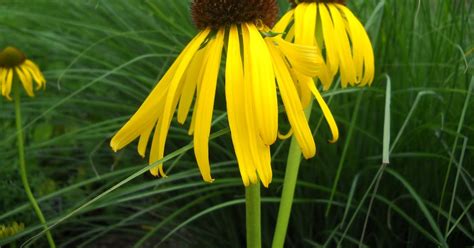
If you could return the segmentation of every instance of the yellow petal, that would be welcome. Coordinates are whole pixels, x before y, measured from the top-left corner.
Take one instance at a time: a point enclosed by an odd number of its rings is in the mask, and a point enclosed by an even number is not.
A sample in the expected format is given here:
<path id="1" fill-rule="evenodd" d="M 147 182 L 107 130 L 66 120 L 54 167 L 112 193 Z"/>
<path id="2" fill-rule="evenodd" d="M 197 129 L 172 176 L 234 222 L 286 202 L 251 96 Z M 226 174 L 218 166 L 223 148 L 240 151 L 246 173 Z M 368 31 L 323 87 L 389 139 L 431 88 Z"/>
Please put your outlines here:
<path id="1" fill-rule="evenodd" d="M 253 69 L 252 56 L 244 56 L 243 60 L 244 62 L 244 78 L 242 86 L 243 90 L 243 102 L 240 102 L 244 109 L 240 108 L 244 116 L 243 118 L 246 122 L 248 135 L 248 148 L 250 152 L 253 163 L 246 165 L 248 171 L 257 171 L 259 177 L 263 185 L 267 188 L 271 180 L 271 166 L 270 161 L 266 161 L 268 156 L 264 153 L 269 153 L 269 146 L 266 145 L 259 130 L 259 124 L 257 120 L 256 109 L 261 108 L 260 106 L 255 103 L 254 91 L 255 86 L 254 84 L 259 82 L 253 81 L 253 74 L 251 73 Z M 252 40 L 251 41 L 249 30 L 244 26 L 242 29 L 243 53 L 245 55 L 251 54 Z M 257 183 L 257 177 L 253 175 L 249 175 L 251 183 L 253 184 Z M 275 97 L 276 95 L 276 85 L 275 87 Z"/>
<path id="2" fill-rule="evenodd" d="M 4 95 L 5 87 L 6 87 L 6 83 L 7 69 L 1 68 L 0 69 L 0 87 L 2 95 Z"/>
<path id="3" fill-rule="evenodd" d="M 160 81 L 151 92 L 136 112 L 124 126 L 113 137 L 110 144 L 113 150 L 116 151 L 127 145 L 143 133 L 149 126 L 154 124 L 162 113 L 157 111 L 158 107 L 164 104 L 164 101 L 172 81 L 177 77 L 177 69 L 181 67 L 187 67 L 189 62 L 188 57 L 193 55 L 199 46 L 209 34 L 210 30 L 204 30 L 193 39 L 178 57 L 169 70 L 168 70 Z"/>
<path id="4" fill-rule="evenodd" d="M 206 46 L 200 50 L 202 53 L 201 67 L 199 73 L 197 77 L 196 88 L 196 93 L 197 97 L 199 95 L 203 79 L 203 77 L 209 57 L 208 55 L 208 51 L 210 46 Z M 188 135 L 193 135 L 194 131 L 196 115 L 197 104 L 195 102 L 190 125 L 188 132 Z"/>
<path id="5" fill-rule="evenodd" d="M 261 169 L 264 172 L 260 172 L 259 175 L 264 175 L 261 179 L 262 183 L 264 187 L 268 188 L 270 183 L 272 182 L 272 174 L 271 161 L 271 157 L 270 146 L 266 145 L 262 142 L 259 142 L 258 146 L 259 150 L 258 152 L 260 156 Z"/>
<path id="6" fill-rule="evenodd" d="M 303 155 L 307 159 L 313 157 L 316 152 L 316 148 L 314 140 L 306 118 L 305 113 L 290 73 L 283 59 L 276 48 L 269 44 L 270 51 L 271 51 L 275 69 L 276 76 L 280 93 L 285 107 L 286 112 L 294 134 L 302 150 Z"/>
<path id="7" fill-rule="evenodd" d="M 31 76 L 29 74 L 25 75 L 22 70 L 18 67 L 15 67 L 15 70 L 28 96 L 33 97 L 34 95 L 32 84 Z"/>
<path id="8" fill-rule="evenodd" d="M 25 65 L 21 65 L 19 68 L 23 74 L 25 78 L 26 82 L 27 81 L 30 88 L 34 95 L 33 88 L 33 82 L 34 78 L 31 76 L 33 76 L 28 69 L 29 68 Z M 41 85 L 39 85 L 38 84 L 37 89 L 41 88 Z"/>
<path id="9" fill-rule="evenodd" d="M 137 150 L 140 156 L 145 157 L 146 153 L 146 150 L 151 132 L 153 129 L 153 125 L 150 125 L 140 136 L 138 145 Z"/>
<path id="10" fill-rule="evenodd" d="M 323 36 L 326 52 L 326 60 L 327 64 L 331 71 L 332 77 L 336 74 L 339 68 L 339 59 L 338 50 L 336 47 L 336 42 L 333 23 L 328 10 L 327 9 L 326 4 L 318 4 L 319 8 L 319 12 L 321 20 Z"/>
<path id="11" fill-rule="evenodd" d="M 273 32 L 278 33 L 283 33 L 287 30 L 289 25 L 293 18 L 294 12 L 293 8 L 292 10 L 287 11 L 284 15 L 274 26 L 272 30 Z"/>
<path id="12" fill-rule="evenodd" d="M 220 29 L 214 39 L 208 43 L 209 49 L 207 55 L 208 59 L 203 76 L 203 79 L 201 87 L 197 100 L 195 120 L 194 145 L 194 152 L 203 180 L 207 182 L 212 182 L 213 180 L 211 176 L 210 169 L 208 145 L 214 104 L 215 95 L 224 41 L 224 30 Z"/>
<path id="13" fill-rule="evenodd" d="M 316 46 L 319 51 L 322 51 L 315 40 L 316 20 L 317 15 L 316 10 L 316 5 L 313 3 L 301 3 L 296 6 L 295 11 L 294 17 L 295 21 L 295 43 L 305 45 Z"/>
<path id="14" fill-rule="evenodd" d="M 194 107 L 192 116 L 190 126 L 188 131 L 188 135 L 193 135 L 194 133 L 194 131 L 195 125 L 197 104 L 195 104 Z M 196 95 L 199 95 L 200 92 L 199 88 L 197 88 Z"/>
<path id="15" fill-rule="evenodd" d="M 317 49 L 313 46 L 302 45 L 298 44 L 294 44 L 286 41 L 278 37 L 272 39 L 278 46 L 282 52 L 291 64 L 293 69 L 307 76 L 313 77 L 317 76 L 322 69 L 323 64 L 324 66 L 324 61 Z"/>
<path id="16" fill-rule="evenodd" d="M 242 86 L 243 78 L 243 72 L 242 59 L 240 53 L 241 49 L 239 39 L 238 28 L 234 25 L 232 25 L 229 31 L 225 77 L 225 84 L 226 102 L 229 126 L 230 126 L 232 140 L 242 180 L 245 186 L 249 186 L 250 182 L 250 177 L 252 177 L 254 182 L 257 180 L 255 170 L 248 167 L 253 163 L 248 144 L 249 141 L 247 124 L 245 120 L 245 114 L 242 107 L 244 103 L 244 91 Z"/>
<path id="17" fill-rule="evenodd" d="M 304 82 L 311 91 L 315 97 L 321 109 L 330 128 L 332 134 L 332 138 L 329 142 L 333 143 L 337 141 L 339 137 L 339 133 L 337 125 L 331 112 L 329 108 L 318 90 L 315 86 L 312 80 L 306 80 Z"/>
<path id="18" fill-rule="evenodd" d="M 316 41 L 317 12 L 317 7 L 316 3 L 300 3 L 295 9 L 294 21 L 295 21 L 294 28 L 295 26 L 295 43 L 300 44 L 312 46 L 316 47 L 319 54 L 321 54 L 321 49 L 319 45 Z M 325 89 L 328 89 L 331 84 L 333 80 L 330 70 L 325 63 L 324 63 L 316 76 L 320 79 Z"/>
<path id="19" fill-rule="evenodd" d="M 294 42 L 295 36 L 295 25 L 291 25 L 291 26 L 288 31 L 285 37 L 285 40 L 292 42 Z"/>
<path id="20" fill-rule="evenodd" d="M 338 46 L 340 63 L 340 68 L 341 82 L 343 87 L 346 87 L 348 83 L 353 84 L 357 83 L 357 80 L 355 68 L 350 45 L 345 26 L 343 19 L 339 11 L 333 4 L 329 4 L 328 7 L 330 11 L 332 19 L 334 23 L 335 38 L 336 38 Z"/>
<path id="21" fill-rule="evenodd" d="M 336 6 L 343 12 L 347 20 L 349 27 L 349 29 L 352 34 L 351 40 L 353 44 L 354 62 L 358 69 L 358 76 L 361 80 L 362 85 L 371 84 L 373 80 L 374 76 L 374 57 L 372 44 L 364 27 L 348 8 L 342 5 L 338 4 Z M 362 66 L 364 68 L 364 72 L 362 76 Z"/>
<path id="22" fill-rule="evenodd" d="M 184 123 L 188 115 L 194 96 L 196 90 L 197 82 L 202 80 L 202 72 L 205 67 L 203 65 L 205 64 L 204 57 L 206 51 L 207 46 L 197 51 L 187 70 L 184 80 L 182 93 L 180 99 L 178 110 L 177 119 L 180 124 Z"/>
<path id="23" fill-rule="evenodd" d="M 270 145 L 276 142 L 278 130 L 278 106 L 274 73 L 269 52 L 266 43 L 257 29 L 254 24 L 246 24 L 243 30 L 249 34 L 249 40 L 250 52 L 244 54 L 250 57 L 250 71 L 245 70 L 245 73 L 250 73 L 251 75 L 252 94 L 255 106 L 259 106 L 255 110 L 255 117 L 258 131 L 264 143 Z"/>
<path id="24" fill-rule="evenodd" d="M 14 74 L 12 69 L 7 69 L 6 81 L 5 82 L 4 92 L 1 93 L 8 99 L 6 100 L 12 100 L 11 96 L 10 95 L 12 87 L 13 78 L 13 74 Z"/>
<path id="25" fill-rule="evenodd" d="M 289 71 L 291 75 L 293 81 L 296 87 L 303 106 L 305 108 L 310 104 L 313 99 L 313 95 L 312 93 L 305 84 L 300 83 L 299 77 L 306 77 L 300 73 L 294 72 L 296 71 L 289 68 Z M 312 79 L 313 78 L 309 77 L 308 78 Z"/>
<path id="26" fill-rule="evenodd" d="M 277 44 L 281 51 L 285 55 L 286 59 L 290 62 L 292 70 L 291 71 L 291 75 L 294 81 L 298 88 L 298 92 L 302 103 L 304 107 L 308 106 L 312 99 L 312 94 L 305 85 L 300 85 L 294 74 L 295 71 L 311 77 L 317 76 L 326 79 L 323 81 L 331 83 L 329 82 L 332 80 L 327 73 L 327 69 L 324 63 L 324 61 L 317 49 L 313 46 L 310 46 L 295 44 L 285 41 L 278 37 L 273 39 L 274 43 Z"/>
<path id="27" fill-rule="evenodd" d="M 180 86 L 181 80 L 192 58 L 208 35 L 211 30 L 207 29 L 200 32 L 195 39 L 193 39 L 181 54 L 180 63 L 177 65 L 176 70 L 170 81 L 168 90 L 166 96 L 162 114 L 155 129 L 155 134 L 153 138 L 149 161 L 150 164 L 162 159 L 164 155 L 165 144 L 173 114 L 176 108 L 177 102 L 177 94 Z M 162 171 L 162 164 L 157 165 L 158 170 Z M 156 170 L 152 171 L 152 174 L 157 171 Z"/>
<path id="28" fill-rule="evenodd" d="M 26 60 L 23 66 L 25 68 L 30 72 L 33 77 L 33 78 L 37 85 L 37 89 L 40 89 L 42 86 L 44 89 L 46 81 L 44 77 L 36 64 L 29 60 Z"/>
<path id="29" fill-rule="evenodd" d="M 293 130 L 291 129 L 285 134 L 279 132 L 278 134 L 278 138 L 281 140 L 286 140 L 290 138 L 293 134 Z"/>
<path id="30" fill-rule="evenodd" d="M 3 86 L 3 83 L 4 75 L 6 71 L 7 70 L 1 67 L 0 68 L 0 90 Z"/>

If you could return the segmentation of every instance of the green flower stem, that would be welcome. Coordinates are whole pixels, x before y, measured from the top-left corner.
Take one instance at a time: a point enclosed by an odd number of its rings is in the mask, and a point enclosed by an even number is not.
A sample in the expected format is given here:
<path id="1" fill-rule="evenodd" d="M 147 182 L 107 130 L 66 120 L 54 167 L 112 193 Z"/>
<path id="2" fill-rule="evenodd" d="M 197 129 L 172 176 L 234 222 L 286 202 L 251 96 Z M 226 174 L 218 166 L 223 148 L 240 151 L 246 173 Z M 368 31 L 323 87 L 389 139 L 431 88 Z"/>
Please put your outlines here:
<path id="1" fill-rule="evenodd" d="M 260 188 L 260 184 L 257 182 L 256 184 L 252 184 L 245 188 L 246 198 L 246 228 L 247 248 L 261 248 L 261 215 Z"/>
<path id="2" fill-rule="evenodd" d="M 19 167 L 20 174 L 24 189 L 33 208 L 39 220 L 46 230 L 47 228 L 46 221 L 28 183 L 26 165 L 25 161 L 24 142 L 24 138 L 22 126 L 21 110 L 20 87 L 20 82 L 14 82 L 14 94 L 15 110 L 16 122 L 17 136 L 17 140 L 19 159 Z M 48 242 L 51 248 L 55 248 L 56 246 L 51 234 L 47 229 L 46 234 Z"/>
<path id="3" fill-rule="evenodd" d="M 285 240 L 292 207 L 300 163 L 301 163 L 301 157 L 302 153 L 298 143 L 295 137 L 293 136 L 290 146 L 287 161 L 285 176 L 283 183 L 282 195 L 281 197 L 276 226 L 273 239 L 272 248 L 283 248 Z M 312 101 L 309 106 L 305 109 L 305 113 L 308 120 L 309 120 L 311 113 L 312 105 Z"/>

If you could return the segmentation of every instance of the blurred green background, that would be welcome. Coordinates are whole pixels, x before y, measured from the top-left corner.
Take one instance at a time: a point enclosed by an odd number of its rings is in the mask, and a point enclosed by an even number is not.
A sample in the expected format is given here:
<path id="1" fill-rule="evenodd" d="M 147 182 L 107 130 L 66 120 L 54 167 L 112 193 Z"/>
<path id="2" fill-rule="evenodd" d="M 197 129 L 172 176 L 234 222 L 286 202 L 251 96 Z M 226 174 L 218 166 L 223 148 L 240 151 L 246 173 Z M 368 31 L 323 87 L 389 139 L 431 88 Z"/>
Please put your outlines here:
<path id="1" fill-rule="evenodd" d="M 244 192 L 227 127 L 222 79 L 219 83 L 212 132 L 223 130 L 225 134 L 210 141 L 212 172 L 216 181 L 210 185 L 202 182 L 185 128 L 173 121 L 167 144 L 166 179 L 155 179 L 147 173 L 136 173 L 147 164 L 136 152 L 136 142 L 115 154 L 108 146 L 111 137 L 135 111 L 184 46 L 197 33 L 189 16 L 189 0 L 0 0 L 0 49 L 10 44 L 18 47 L 40 66 L 48 80 L 47 89 L 31 99 L 23 96 L 23 108 L 28 169 L 33 190 L 50 224 L 64 220 L 51 230 L 59 247 L 245 247 L 245 223 Z M 366 26 L 373 43 L 376 59 L 376 79 L 371 88 L 333 88 L 324 94 L 339 125 L 341 137 L 337 144 L 329 144 L 330 133 L 321 118 L 321 110 L 315 107 L 310 121 L 318 147 L 318 156 L 302 163 L 287 239 L 286 247 L 434 247 L 439 246 L 466 247 L 474 244 L 473 177 L 474 125 L 473 109 L 474 23 L 473 2 L 469 0 L 352 0 L 347 4 Z M 18 172 L 13 103 L 0 99 L 0 224 L 24 223 L 25 229 L 13 236 L 0 239 L 0 245 L 46 247 L 45 237 L 32 238 L 42 230 L 22 189 Z M 280 141 L 272 147 L 274 180 L 268 189 L 263 189 L 263 247 L 270 247 L 277 213 L 289 141 Z M 382 166 L 382 152 L 389 151 L 390 164 Z M 288 2 L 280 0 L 281 12 L 288 10 Z M 391 104 L 390 112 L 385 111 L 386 102 Z M 66 216 L 78 207 L 77 215 Z M 391 128 L 384 133 L 384 126 L 389 123 Z"/>

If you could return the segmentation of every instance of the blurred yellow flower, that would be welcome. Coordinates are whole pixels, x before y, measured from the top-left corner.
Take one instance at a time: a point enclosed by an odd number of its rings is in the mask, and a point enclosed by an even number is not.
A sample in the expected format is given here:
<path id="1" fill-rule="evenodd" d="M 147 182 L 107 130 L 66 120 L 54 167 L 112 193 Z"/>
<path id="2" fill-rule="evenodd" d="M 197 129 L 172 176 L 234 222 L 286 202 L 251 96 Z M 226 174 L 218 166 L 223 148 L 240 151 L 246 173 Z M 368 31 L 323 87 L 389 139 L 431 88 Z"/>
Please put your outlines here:
<path id="1" fill-rule="evenodd" d="M 9 225 L 0 225 L 0 239 L 4 239 L 15 235 L 23 231 L 25 227 L 23 223 L 18 224 L 17 222 L 14 222 Z"/>
<path id="2" fill-rule="evenodd" d="M 189 134 L 194 136 L 194 150 L 196 159 L 203 178 L 207 182 L 213 181 L 210 171 L 209 153 L 208 146 L 216 88 L 223 54 L 225 58 L 225 88 L 228 118 L 233 143 L 241 175 L 244 185 L 255 184 L 259 179 L 267 188 L 272 179 L 270 145 L 276 141 L 278 134 L 278 102 L 277 89 L 280 94 L 288 119 L 305 158 L 313 157 L 316 152 L 315 142 L 305 116 L 295 75 L 316 76 L 324 61 L 315 47 L 293 44 L 282 39 L 280 35 L 272 33 L 269 28 L 273 24 L 278 12 L 276 0 L 245 0 L 237 1 L 215 0 L 194 0 L 192 4 L 193 19 L 197 27 L 202 29 L 184 49 L 138 110 L 111 140 L 111 146 L 115 152 L 139 137 L 138 152 L 144 157 L 151 134 L 154 128 L 149 160 L 150 165 L 163 158 L 167 135 L 174 113 L 177 108 L 177 121 L 183 125 L 186 120 L 196 94 L 196 98 L 190 126 Z M 164 176 L 163 166 L 159 164 L 151 170 L 151 174 Z M 333 121 L 329 111 L 328 117 Z"/>
<path id="3" fill-rule="evenodd" d="M 43 76 L 37 65 L 27 58 L 21 51 L 16 48 L 12 47 L 6 47 L 0 54 L 0 79 L 1 95 L 10 100 L 12 100 L 10 94 L 12 90 L 12 85 L 14 81 L 16 75 L 23 86 L 26 92 L 30 97 L 34 97 L 33 85 L 33 81 L 35 81 L 37 86 L 36 89 L 44 88 L 46 84 L 46 81 Z"/>
<path id="4" fill-rule="evenodd" d="M 275 32 L 285 32 L 287 35 L 287 40 L 291 40 L 298 44 L 302 44 L 316 46 L 320 53 L 324 53 L 324 57 L 325 63 L 318 77 L 320 79 L 324 89 L 328 89 L 332 83 L 334 76 L 340 71 L 341 82 L 343 87 L 350 85 L 357 85 L 364 86 L 372 83 L 374 76 L 374 57 L 371 42 L 363 26 L 350 10 L 344 5 L 344 0 L 291 0 L 294 7 L 284 15 L 274 29 Z"/>

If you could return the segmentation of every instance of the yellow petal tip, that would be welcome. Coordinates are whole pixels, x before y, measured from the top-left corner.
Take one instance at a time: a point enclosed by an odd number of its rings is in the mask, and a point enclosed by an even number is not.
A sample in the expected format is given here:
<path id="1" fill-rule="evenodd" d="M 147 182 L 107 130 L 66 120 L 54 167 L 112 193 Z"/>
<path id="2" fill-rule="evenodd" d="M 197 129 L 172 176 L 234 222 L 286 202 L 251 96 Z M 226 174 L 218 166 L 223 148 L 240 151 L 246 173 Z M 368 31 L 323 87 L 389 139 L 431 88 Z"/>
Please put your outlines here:
<path id="1" fill-rule="evenodd" d="M 204 180 L 205 182 L 210 184 L 214 182 L 216 180 L 212 178 L 210 179 Z"/>
<path id="2" fill-rule="evenodd" d="M 153 168 L 149 170 L 151 174 L 152 175 L 156 177 L 158 177 L 158 173 L 157 168 Z"/>

